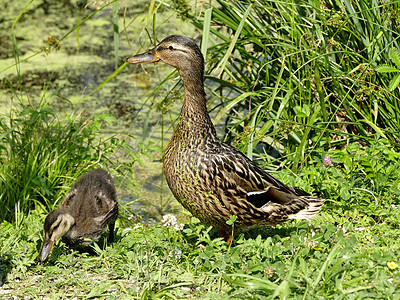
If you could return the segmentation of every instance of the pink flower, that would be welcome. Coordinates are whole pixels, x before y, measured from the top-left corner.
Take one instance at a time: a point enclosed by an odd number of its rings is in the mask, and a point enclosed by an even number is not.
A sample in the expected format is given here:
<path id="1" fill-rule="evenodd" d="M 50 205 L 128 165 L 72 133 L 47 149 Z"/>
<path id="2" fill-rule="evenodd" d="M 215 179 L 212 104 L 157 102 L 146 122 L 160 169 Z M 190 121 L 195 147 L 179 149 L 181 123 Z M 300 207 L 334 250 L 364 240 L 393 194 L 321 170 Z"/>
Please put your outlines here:
<path id="1" fill-rule="evenodd" d="M 330 156 L 326 156 L 324 159 L 324 163 L 327 167 L 328 166 L 332 165 L 332 162 Z"/>

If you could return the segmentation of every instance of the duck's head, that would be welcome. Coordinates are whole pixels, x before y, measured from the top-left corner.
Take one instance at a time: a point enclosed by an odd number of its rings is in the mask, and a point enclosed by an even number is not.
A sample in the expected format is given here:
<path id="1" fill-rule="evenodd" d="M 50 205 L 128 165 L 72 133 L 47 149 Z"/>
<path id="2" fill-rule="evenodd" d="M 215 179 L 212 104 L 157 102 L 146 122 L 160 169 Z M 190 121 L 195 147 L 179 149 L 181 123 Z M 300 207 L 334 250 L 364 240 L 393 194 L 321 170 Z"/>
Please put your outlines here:
<path id="1" fill-rule="evenodd" d="M 71 228 L 71 227 L 75 225 L 75 219 L 69 214 L 64 210 L 58 209 L 49 213 L 45 220 L 44 225 L 44 233 L 43 244 L 39 255 L 38 260 L 42 262 L 46 260 L 48 257 L 55 242 L 68 232 Z"/>
<path id="2" fill-rule="evenodd" d="M 177 68 L 181 75 L 190 71 L 193 72 L 197 71 L 201 73 L 201 77 L 204 69 L 204 59 L 199 47 L 193 40 L 185 36 L 177 35 L 171 35 L 162 40 L 156 47 L 144 53 L 127 58 L 127 62 L 134 64 L 139 64 L 151 62 L 163 62 Z"/>

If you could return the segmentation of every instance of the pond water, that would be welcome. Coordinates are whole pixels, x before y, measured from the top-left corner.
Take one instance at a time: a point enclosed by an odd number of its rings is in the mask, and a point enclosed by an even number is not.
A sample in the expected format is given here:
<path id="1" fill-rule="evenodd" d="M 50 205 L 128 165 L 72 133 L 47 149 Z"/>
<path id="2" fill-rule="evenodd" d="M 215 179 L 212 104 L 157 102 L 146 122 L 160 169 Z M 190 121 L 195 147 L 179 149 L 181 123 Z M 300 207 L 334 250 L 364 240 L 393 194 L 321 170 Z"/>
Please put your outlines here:
<path id="1" fill-rule="evenodd" d="M 14 29 L 20 61 L 28 59 L 16 67 L 11 29 L 14 22 L 27 3 L 25 0 L 16 0 L 3 3 L 3 8 L 0 12 L 0 79 L 9 81 L 18 92 L 14 95 L 8 86 L 3 86 L 0 96 L 0 113 L 5 113 L 22 100 L 36 102 L 44 95 L 52 106 L 61 114 L 70 114 L 74 112 L 81 112 L 88 117 L 98 113 L 107 112 L 119 119 L 110 131 L 118 132 L 125 138 L 129 135 L 133 137 L 130 142 L 134 144 L 139 140 L 149 139 L 161 147 L 172 133 L 172 127 L 182 102 L 173 103 L 166 114 L 162 115 L 158 105 L 163 95 L 163 90 L 157 98 L 147 98 L 155 86 L 168 74 L 173 71 L 172 67 L 148 65 L 144 73 L 140 67 L 128 65 L 112 79 L 91 95 L 90 93 L 109 77 L 118 67 L 124 64 L 126 57 L 150 46 L 147 32 L 153 32 L 152 18 L 147 18 L 149 1 L 121 1 L 98 10 L 106 1 L 84 1 L 62 0 L 58 1 L 38 0 L 31 2 L 16 23 Z M 135 174 L 139 185 L 122 183 L 118 185 L 122 201 L 127 203 L 146 220 L 157 218 L 161 214 L 181 209 L 171 195 L 161 172 L 161 154 L 155 153 L 153 161 L 146 161 L 144 166 L 136 165 Z M 179 34 L 194 36 L 195 30 L 191 24 L 176 17 L 175 13 L 159 7 L 155 26 L 158 40 L 170 34 Z M 75 30 L 68 34 L 74 26 L 96 11 L 98 12 Z M 59 50 L 54 49 L 36 54 L 56 41 L 59 45 Z M 116 48 L 114 38 L 114 23 L 118 25 L 119 34 Z"/>

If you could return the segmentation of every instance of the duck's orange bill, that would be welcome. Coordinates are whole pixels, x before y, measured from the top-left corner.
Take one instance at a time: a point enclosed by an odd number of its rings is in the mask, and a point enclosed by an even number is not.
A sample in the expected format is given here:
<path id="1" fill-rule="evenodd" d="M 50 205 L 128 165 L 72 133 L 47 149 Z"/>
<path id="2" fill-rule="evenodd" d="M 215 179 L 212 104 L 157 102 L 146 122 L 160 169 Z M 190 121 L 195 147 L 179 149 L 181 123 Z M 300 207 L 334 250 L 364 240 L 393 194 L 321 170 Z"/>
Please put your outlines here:
<path id="1" fill-rule="evenodd" d="M 148 63 L 151 62 L 156 62 L 160 61 L 160 58 L 157 57 L 155 49 L 152 49 L 145 53 L 140 54 L 130 57 L 129 57 L 125 60 L 129 63 L 136 64 Z"/>

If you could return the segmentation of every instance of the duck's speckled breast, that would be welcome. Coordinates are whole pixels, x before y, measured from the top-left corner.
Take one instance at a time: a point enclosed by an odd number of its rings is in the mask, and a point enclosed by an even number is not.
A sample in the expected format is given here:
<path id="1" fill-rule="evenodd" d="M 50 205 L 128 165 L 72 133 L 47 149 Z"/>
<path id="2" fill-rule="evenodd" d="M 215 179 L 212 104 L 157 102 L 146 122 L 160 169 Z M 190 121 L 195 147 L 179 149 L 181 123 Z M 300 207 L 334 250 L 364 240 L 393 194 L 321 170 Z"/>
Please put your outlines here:
<path id="1" fill-rule="evenodd" d="M 181 120 L 178 125 L 166 148 L 164 156 L 164 170 L 167 182 L 172 192 L 179 202 L 196 217 L 206 224 L 213 225 L 217 223 L 221 223 L 221 219 L 229 219 L 229 214 L 225 215 L 221 210 L 223 206 L 218 198 L 212 185 L 204 184 L 209 182 L 208 174 L 204 170 L 203 163 L 209 155 L 209 146 L 214 138 L 213 134 L 208 134 L 204 135 L 204 131 L 187 122 Z"/>

